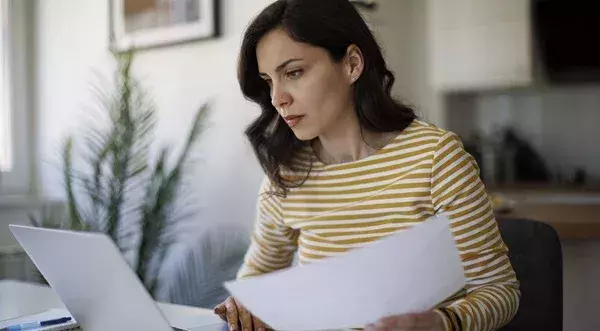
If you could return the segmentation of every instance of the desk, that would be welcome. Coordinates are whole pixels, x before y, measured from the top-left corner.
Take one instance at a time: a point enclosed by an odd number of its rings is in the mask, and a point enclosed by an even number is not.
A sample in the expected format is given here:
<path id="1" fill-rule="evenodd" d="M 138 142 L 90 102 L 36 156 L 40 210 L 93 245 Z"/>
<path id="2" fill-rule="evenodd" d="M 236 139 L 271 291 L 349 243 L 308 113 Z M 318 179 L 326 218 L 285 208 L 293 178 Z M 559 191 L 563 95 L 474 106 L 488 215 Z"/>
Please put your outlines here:
<path id="1" fill-rule="evenodd" d="M 64 306 L 52 289 L 46 286 L 35 284 L 9 280 L 0 280 L 0 320 L 3 320 L 35 313 L 55 308 L 64 308 Z M 211 310 L 165 303 L 158 303 L 158 307 L 163 313 L 168 321 L 173 325 L 190 327 L 201 324 L 208 319 L 213 319 L 218 320 Z"/>
<path id="2" fill-rule="evenodd" d="M 497 217 L 512 218 L 523 218 L 537 220 L 550 224 L 558 233 L 562 240 L 600 240 L 600 191 L 594 190 L 527 187 L 520 187 L 516 188 L 493 188 L 489 192 L 499 194 L 516 203 L 510 212 L 496 215 Z"/>

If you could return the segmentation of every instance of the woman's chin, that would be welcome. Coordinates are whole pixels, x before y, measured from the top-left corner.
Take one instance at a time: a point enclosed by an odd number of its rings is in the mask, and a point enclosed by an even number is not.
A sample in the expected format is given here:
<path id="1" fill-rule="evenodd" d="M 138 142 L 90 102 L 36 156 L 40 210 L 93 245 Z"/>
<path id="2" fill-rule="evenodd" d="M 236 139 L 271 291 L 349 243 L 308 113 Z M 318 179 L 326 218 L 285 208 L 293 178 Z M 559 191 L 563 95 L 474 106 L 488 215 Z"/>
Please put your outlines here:
<path id="1" fill-rule="evenodd" d="M 308 141 L 312 140 L 318 136 L 313 133 L 306 130 L 294 129 L 292 127 L 292 130 L 295 135 L 299 140 L 304 141 Z"/>

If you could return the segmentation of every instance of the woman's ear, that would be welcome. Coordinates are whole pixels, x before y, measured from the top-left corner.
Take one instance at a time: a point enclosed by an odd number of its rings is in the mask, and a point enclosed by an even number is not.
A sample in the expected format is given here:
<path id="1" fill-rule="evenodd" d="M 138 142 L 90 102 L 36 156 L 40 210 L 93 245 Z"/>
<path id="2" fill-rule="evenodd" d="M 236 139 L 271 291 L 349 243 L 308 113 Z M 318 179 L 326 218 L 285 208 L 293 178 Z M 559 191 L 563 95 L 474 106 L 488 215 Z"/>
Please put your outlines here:
<path id="1" fill-rule="evenodd" d="M 361 75 L 364 69 L 364 60 L 362 52 L 358 46 L 353 44 L 348 46 L 346 54 L 348 82 L 352 85 L 357 81 Z"/>

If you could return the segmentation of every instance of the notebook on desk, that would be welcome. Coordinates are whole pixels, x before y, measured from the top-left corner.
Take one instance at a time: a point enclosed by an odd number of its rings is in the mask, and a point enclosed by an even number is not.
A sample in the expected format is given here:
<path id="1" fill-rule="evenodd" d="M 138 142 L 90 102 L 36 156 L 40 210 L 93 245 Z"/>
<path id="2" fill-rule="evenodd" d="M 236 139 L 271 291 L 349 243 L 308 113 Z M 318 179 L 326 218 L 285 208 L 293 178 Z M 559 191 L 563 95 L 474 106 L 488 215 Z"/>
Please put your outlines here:
<path id="1" fill-rule="evenodd" d="M 49 320 L 65 317 L 72 317 L 70 313 L 65 309 L 52 309 L 50 310 L 34 314 L 11 319 L 2 321 L 0 321 L 0 330 L 7 327 L 16 325 L 23 324 L 40 321 Z M 64 331 L 81 330 L 79 326 L 73 318 L 72 320 L 68 322 L 63 324 L 39 328 L 29 330 L 33 331 Z"/>

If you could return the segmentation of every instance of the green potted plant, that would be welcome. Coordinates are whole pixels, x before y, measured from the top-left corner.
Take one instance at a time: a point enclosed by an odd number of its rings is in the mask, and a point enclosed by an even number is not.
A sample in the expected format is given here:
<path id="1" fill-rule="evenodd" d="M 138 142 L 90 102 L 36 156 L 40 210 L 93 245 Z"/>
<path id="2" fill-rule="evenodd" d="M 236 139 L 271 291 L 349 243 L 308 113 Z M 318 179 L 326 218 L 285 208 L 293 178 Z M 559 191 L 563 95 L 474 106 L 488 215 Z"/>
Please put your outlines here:
<path id="1" fill-rule="evenodd" d="M 191 124 L 184 146 L 170 166 L 171 151 L 169 147 L 162 148 L 155 159 L 150 162 L 149 153 L 155 125 L 155 107 L 144 92 L 140 84 L 131 76 L 132 52 L 121 54 L 114 54 L 118 65 L 114 92 L 106 94 L 97 88 L 101 108 L 107 121 L 85 127 L 82 169 L 74 166 L 74 136 L 69 137 L 64 144 L 62 154 L 63 165 L 62 172 L 64 180 L 66 197 L 66 212 L 62 215 L 45 213 L 40 220 L 32 216 L 32 221 L 36 226 L 61 228 L 82 231 L 95 231 L 105 233 L 112 238 L 124 254 L 134 255 L 133 269 L 150 293 L 154 296 L 157 285 L 157 276 L 166 253 L 173 240 L 175 210 L 186 207 L 178 205 L 180 189 L 184 173 L 184 167 L 189 160 L 192 149 L 200 137 L 207 112 L 207 106 L 203 105 L 197 112 Z"/>

